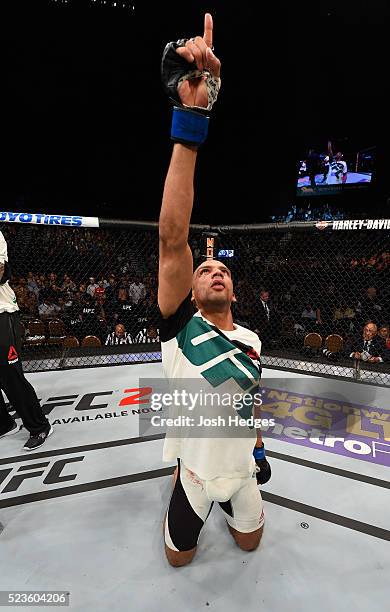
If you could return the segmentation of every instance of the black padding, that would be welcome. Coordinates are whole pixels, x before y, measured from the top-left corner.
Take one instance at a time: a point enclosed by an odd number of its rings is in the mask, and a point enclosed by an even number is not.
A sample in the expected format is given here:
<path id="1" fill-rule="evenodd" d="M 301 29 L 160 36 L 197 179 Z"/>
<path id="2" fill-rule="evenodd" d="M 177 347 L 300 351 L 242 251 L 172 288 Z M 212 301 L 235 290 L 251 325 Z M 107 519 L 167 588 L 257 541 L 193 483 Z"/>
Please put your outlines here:
<path id="1" fill-rule="evenodd" d="M 186 44 L 186 39 L 183 39 L 176 42 L 171 42 L 166 45 L 163 53 L 161 65 L 161 76 L 164 87 L 169 96 L 176 104 L 180 105 L 182 104 L 177 90 L 177 86 L 180 79 L 189 72 L 197 69 L 195 62 L 191 64 L 175 52 L 177 48 Z"/>
<path id="2" fill-rule="evenodd" d="M 219 504 L 223 511 L 227 514 L 233 518 L 233 511 L 232 507 L 231 500 L 229 500 L 225 502 L 219 502 Z"/>
<path id="3" fill-rule="evenodd" d="M 170 536 L 173 544 L 180 551 L 187 551 L 196 548 L 200 532 L 204 524 L 203 520 L 197 515 L 190 504 L 183 487 L 180 478 L 180 462 L 179 467 L 178 475 L 171 499 L 168 511 L 168 527 Z"/>

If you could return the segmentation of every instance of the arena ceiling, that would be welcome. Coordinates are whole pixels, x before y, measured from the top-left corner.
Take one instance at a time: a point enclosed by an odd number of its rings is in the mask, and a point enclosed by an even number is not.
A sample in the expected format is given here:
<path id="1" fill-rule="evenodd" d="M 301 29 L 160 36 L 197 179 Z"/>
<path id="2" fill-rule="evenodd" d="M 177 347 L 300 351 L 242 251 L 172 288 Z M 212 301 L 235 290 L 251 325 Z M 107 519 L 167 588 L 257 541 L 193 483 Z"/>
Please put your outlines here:
<path id="1" fill-rule="evenodd" d="M 169 106 L 162 90 L 159 73 L 160 56 L 166 41 L 201 32 L 203 11 L 211 11 L 215 21 L 215 51 L 223 62 L 223 89 L 211 123 L 210 139 L 199 157 L 194 221 L 217 223 L 261 221 L 294 199 L 296 160 L 309 139 L 344 138 L 378 146 L 379 163 L 377 181 L 370 193 L 371 201 L 385 201 L 389 191 L 385 174 L 388 157 L 386 40 L 390 10 L 387 2 L 300 2 L 287 9 L 279 3 L 204 1 L 156 3 L 134 0 L 36 0 L 32 2 L 16 0 L 1 3 L 2 88 L 5 105 L 2 144 L 4 158 L 1 191 L 3 206 L 53 212 L 69 212 L 144 219 L 157 219 L 164 176 L 169 158 Z M 355 194 L 346 203 L 358 206 L 366 204 L 367 194 Z"/>

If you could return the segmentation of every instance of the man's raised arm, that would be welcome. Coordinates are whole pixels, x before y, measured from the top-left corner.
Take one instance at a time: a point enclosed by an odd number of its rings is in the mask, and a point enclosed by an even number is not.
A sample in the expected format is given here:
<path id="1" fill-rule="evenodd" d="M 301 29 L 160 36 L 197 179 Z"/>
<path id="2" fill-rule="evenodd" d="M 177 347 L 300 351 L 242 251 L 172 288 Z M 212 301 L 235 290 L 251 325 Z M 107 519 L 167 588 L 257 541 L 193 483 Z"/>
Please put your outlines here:
<path id="1" fill-rule="evenodd" d="M 164 319 L 174 313 L 190 291 L 192 283 L 193 261 L 191 250 L 188 244 L 188 234 L 194 196 L 194 176 L 198 147 L 206 140 L 208 128 L 209 114 L 218 94 L 220 83 L 220 63 L 212 51 L 212 38 L 213 24 L 211 15 L 205 14 L 203 37 L 198 36 L 191 39 L 168 44 L 164 51 L 162 63 L 162 77 L 165 88 L 174 104 L 171 137 L 175 143 L 165 184 L 159 223 L 159 278 L 158 301 Z"/>
<path id="2" fill-rule="evenodd" d="M 192 283 L 193 265 L 192 253 L 188 243 L 189 227 L 193 203 L 194 191 L 193 184 L 197 150 L 175 143 L 165 184 L 159 223 L 159 278 L 158 301 L 162 316 L 166 317 L 174 313 L 190 291 Z"/>

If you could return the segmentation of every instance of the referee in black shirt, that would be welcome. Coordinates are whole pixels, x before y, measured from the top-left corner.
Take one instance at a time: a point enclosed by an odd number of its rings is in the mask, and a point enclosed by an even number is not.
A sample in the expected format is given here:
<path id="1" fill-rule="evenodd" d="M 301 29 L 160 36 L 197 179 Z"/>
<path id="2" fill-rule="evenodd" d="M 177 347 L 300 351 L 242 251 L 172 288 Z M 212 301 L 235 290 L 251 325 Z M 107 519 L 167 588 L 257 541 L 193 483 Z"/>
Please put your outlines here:
<path id="1" fill-rule="evenodd" d="M 15 294 L 9 284 L 10 272 L 8 263 L 7 244 L 1 231 L 0 233 L 0 437 L 18 432 L 18 426 L 7 410 L 1 391 L 2 389 L 5 393 L 13 407 L 21 418 L 24 426 L 30 434 L 29 438 L 23 448 L 28 451 L 34 450 L 42 445 L 53 430 L 40 405 L 34 389 L 24 376 L 21 360 L 21 331 L 19 317 L 19 310 Z"/>

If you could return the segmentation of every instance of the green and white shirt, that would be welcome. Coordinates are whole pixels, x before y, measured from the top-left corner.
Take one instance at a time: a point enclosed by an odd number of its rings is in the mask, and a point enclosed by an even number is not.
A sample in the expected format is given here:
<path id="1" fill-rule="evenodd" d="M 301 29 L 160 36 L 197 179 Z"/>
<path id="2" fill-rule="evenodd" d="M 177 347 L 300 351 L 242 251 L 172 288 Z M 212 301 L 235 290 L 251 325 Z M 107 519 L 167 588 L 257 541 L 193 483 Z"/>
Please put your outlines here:
<path id="1" fill-rule="evenodd" d="M 190 293 L 179 307 L 175 314 L 161 321 L 160 330 L 163 369 L 166 377 L 175 386 L 184 380 L 183 386 L 209 393 L 217 393 L 220 398 L 239 398 L 245 394 L 247 399 L 258 391 L 261 368 L 260 363 L 261 342 L 256 333 L 238 325 L 231 331 L 219 330 L 198 312 L 194 313 Z M 180 435 L 172 434 L 168 427 L 164 445 L 163 460 L 171 462 L 180 457 L 186 467 L 205 480 L 220 478 L 246 478 L 251 475 L 254 469 L 253 449 L 256 441 L 256 430 L 245 422 L 253 413 L 253 406 L 248 404 L 237 409 L 231 400 L 228 404 L 224 401 L 211 406 L 198 403 L 191 412 L 185 411 L 194 421 L 195 427 L 180 430 Z M 209 427 L 196 430 L 201 414 L 205 418 L 220 418 L 217 429 Z M 175 416 L 179 413 L 173 409 L 170 416 Z M 201 437 L 197 437 L 197 431 L 202 432 Z M 239 419 L 241 424 L 233 424 Z"/>

